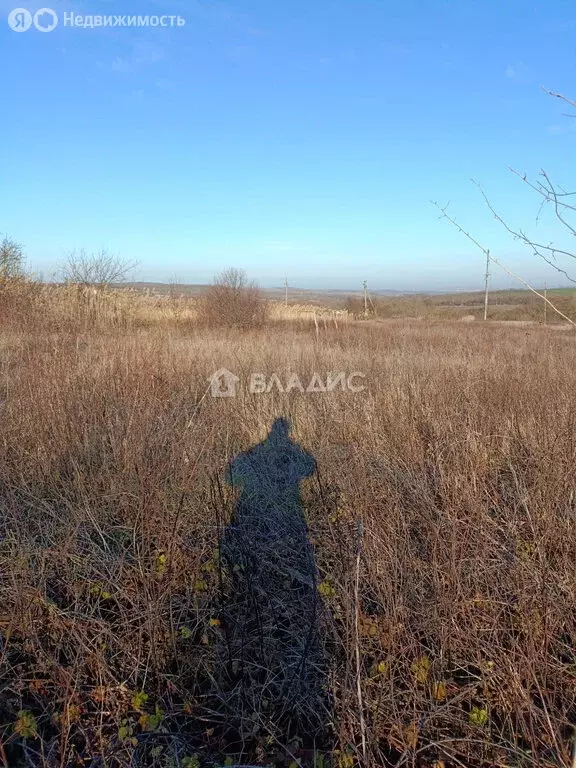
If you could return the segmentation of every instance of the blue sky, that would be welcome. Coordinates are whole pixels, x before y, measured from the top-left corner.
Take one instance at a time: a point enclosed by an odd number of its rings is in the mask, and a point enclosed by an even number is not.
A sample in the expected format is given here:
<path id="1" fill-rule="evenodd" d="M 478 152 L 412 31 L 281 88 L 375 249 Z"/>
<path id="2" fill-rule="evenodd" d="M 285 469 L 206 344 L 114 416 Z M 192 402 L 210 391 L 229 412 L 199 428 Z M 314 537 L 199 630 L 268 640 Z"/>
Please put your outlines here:
<path id="1" fill-rule="evenodd" d="M 439 216 L 429 201 L 450 202 L 450 211 L 507 265 L 535 283 L 562 284 L 559 275 L 533 258 L 494 221 L 469 178 L 476 177 L 508 220 L 548 241 L 570 244 L 549 218 L 536 226 L 537 200 L 507 169 L 509 165 L 534 175 L 543 167 L 563 186 L 574 189 L 576 121 L 562 115 L 570 108 L 542 93 L 541 86 L 575 97 L 576 7 L 572 1 L 482 0 L 241 0 L 226 2 L 183 0 L 50 2 L 61 18 L 55 31 L 14 33 L 5 21 L 15 4 L 35 12 L 39 6 L 0 0 L 0 36 L 2 116 L 0 151 L 0 230 L 24 243 L 30 267 L 49 278 L 70 248 L 107 248 L 139 263 L 133 277 L 144 280 L 206 282 L 225 266 L 241 266 L 264 286 L 279 285 L 286 275 L 294 286 L 355 288 L 365 279 L 374 288 L 433 290 L 482 287 L 483 257 Z M 61 24 L 64 11 L 79 14 L 181 14 L 187 24 L 176 28 L 69 28 Z M 511 288 L 515 283 L 494 269 L 494 284 Z"/>

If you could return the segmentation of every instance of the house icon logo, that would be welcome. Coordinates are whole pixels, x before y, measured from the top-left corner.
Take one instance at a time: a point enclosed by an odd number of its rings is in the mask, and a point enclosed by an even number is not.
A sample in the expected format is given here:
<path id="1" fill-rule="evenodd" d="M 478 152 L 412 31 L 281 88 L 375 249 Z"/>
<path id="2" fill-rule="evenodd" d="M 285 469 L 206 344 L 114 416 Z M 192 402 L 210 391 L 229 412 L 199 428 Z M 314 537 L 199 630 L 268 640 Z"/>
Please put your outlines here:
<path id="1" fill-rule="evenodd" d="M 234 397 L 236 394 L 236 389 L 239 379 L 235 374 L 224 368 L 221 368 L 210 376 L 208 380 L 210 384 L 210 388 L 212 397 Z"/>

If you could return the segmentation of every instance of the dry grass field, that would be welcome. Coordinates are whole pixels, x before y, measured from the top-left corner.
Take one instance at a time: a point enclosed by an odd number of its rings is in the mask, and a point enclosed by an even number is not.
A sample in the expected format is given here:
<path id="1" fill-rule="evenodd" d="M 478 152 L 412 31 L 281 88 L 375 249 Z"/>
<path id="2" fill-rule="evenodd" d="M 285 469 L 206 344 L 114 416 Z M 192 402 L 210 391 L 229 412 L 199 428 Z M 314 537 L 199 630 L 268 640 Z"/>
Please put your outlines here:
<path id="1" fill-rule="evenodd" d="M 482 319 L 484 314 L 484 295 L 482 291 L 428 294 L 422 293 L 381 292 L 369 293 L 368 312 L 382 319 L 397 318 L 451 320 L 472 316 L 476 319 Z M 490 290 L 488 313 L 490 320 L 543 322 L 554 324 L 566 322 L 549 307 L 545 309 L 543 299 L 528 290 Z M 364 298 L 361 291 L 308 290 L 289 288 L 288 294 L 289 314 L 311 310 L 340 311 L 346 310 L 361 317 L 364 312 Z M 172 305 L 185 304 L 184 299 L 197 299 L 207 286 L 170 285 L 151 283 L 147 284 L 130 284 L 142 294 L 145 290 L 156 299 L 170 297 Z M 572 288 L 557 288 L 547 290 L 548 299 L 562 312 L 573 319 L 576 314 L 576 290 Z M 265 290 L 266 297 L 284 316 L 284 290 L 279 288 Z"/>
<path id="2" fill-rule="evenodd" d="M 572 766 L 576 723 L 576 336 L 569 330 L 446 321 L 326 322 L 272 318 L 261 330 L 200 328 L 186 302 L 146 304 L 134 294 L 115 295 L 103 309 L 67 289 L 38 289 L 10 302 L 0 313 L 0 763 L 6 766 L 202 766 L 247 764 L 339 768 L 388 765 L 445 768 L 453 766 Z M 227 461 L 264 438 L 279 415 L 291 419 L 293 436 L 316 460 L 318 472 L 301 486 L 318 571 L 329 669 L 326 685 L 330 709 L 323 731 L 312 736 L 268 715 L 265 700 L 255 703 L 256 714 L 231 732 L 207 706 L 221 628 L 218 536 L 234 508 L 234 494 L 224 478 Z M 298 375 L 305 386 L 314 373 L 359 372 L 365 375 L 363 391 L 250 393 L 241 385 L 236 397 L 212 398 L 207 377 L 224 367 L 245 381 L 252 373 Z"/>

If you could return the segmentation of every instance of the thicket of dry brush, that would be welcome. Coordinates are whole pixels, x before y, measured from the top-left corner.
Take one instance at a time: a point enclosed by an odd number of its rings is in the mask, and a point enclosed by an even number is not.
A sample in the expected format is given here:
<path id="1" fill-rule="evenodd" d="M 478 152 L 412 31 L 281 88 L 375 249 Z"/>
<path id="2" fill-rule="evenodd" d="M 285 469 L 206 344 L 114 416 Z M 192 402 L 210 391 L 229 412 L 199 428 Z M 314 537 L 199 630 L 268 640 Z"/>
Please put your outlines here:
<path id="1" fill-rule="evenodd" d="M 0 356 L 0 762 L 12 766 L 208 765 L 227 756 L 263 764 L 349 767 L 355 765 L 570 766 L 576 716 L 576 501 L 573 484 L 576 455 L 576 345 L 572 332 L 461 324 L 349 323 L 336 328 L 269 326 L 263 331 L 205 330 L 162 322 L 145 327 L 24 324 L 23 316 L 3 315 Z M 220 632 L 218 534 L 233 508 L 234 496 L 223 480 L 226 461 L 264 437 L 276 416 L 291 417 L 296 438 L 316 459 L 320 475 L 303 483 L 303 497 L 320 576 L 319 589 L 331 616 L 326 636 L 331 656 L 329 687 L 332 715 L 323 740 L 314 744 L 271 730 L 264 705 L 235 741 L 206 711 Z M 207 376 L 224 366 L 244 379 L 252 372 L 298 374 L 304 383 L 316 372 L 360 371 L 366 374 L 366 392 L 240 394 L 227 400 L 209 397 Z M 363 523 L 358 588 L 356 592 L 357 521 Z"/>
<path id="2" fill-rule="evenodd" d="M 267 319 L 267 302 L 255 282 L 248 282 L 246 273 L 242 270 L 234 268 L 228 268 L 216 276 L 212 285 L 206 289 L 199 302 L 198 320 L 200 324 L 210 327 L 228 327 L 244 329 L 261 327 Z"/>

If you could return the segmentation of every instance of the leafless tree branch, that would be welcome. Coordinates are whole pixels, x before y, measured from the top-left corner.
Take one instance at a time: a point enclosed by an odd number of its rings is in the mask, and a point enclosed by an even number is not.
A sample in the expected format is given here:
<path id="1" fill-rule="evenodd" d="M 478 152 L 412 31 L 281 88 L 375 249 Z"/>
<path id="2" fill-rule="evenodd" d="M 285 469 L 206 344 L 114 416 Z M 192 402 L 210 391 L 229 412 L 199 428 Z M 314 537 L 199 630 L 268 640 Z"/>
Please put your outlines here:
<path id="1" fill-rule="evenodd" d="M 535 255 L 542 259 L 572 282 L 576 283 L 576 279 L 572 278 L 565 269 L 560 266 L 556 261 L 557 255 L 565 256 L 576 259 L 576 254 L 556 247 L 551 244 L 547 245 L 536 242 L 532 240 L 521 230 L 516 230 L 509 226 L 499 213 L 495 210 L 482 186 L 476 180 L 472 179 L 472 182 L 477 186 L 481 193 L 487 206 L 495 218 L 506 230 L 510 234 L 517 240 L 519 240 L 529 247 Z"/>
<path id="2" fill-rule="evenodd" d="M 542 211 L 547 204 L 551 205 L 554 211 L 555 218 L 569 235 L 576 236 L 576 225 L 571 220 L 572 214 L 576 213 L 576 206 L 571 201 L 576 195 L 575 191 L 567 191 L 553 182 L 547 172 L 542 168 L 539 174 L 539 179 L 535 181 L 530 180 L 525 172 L 521 172 L 509 166 L 509 170 L 540 197 L 540 204 L 536 218 L 536 223 L 540 221 Z M 494 217 L 515 240 L 519 240 L 531 250 L 532 254 L 538 257 L 570 281 L 576 284 L 576 280 L 559 262 L 559 257 L 576 260 L 576 250 L 557 247 L 553 242 L 545 243 L 539 242 L 528 236 L 524 230 L 512 227 L 494 207 L 484 189 L 476 180 L 472 179 L 473 183 L 478 187 L 488 208 Z M 544 92 L 552 97 L 560 99 L 576 108 L 576 102 L 559 93 L 542 88 Z"/>
<path id="3" fill-rule="evenodd" d="M 527 177 L 526 173 L 522 174 L 517 170 L 511 167 L 507 168 L 542 197 L 544 203 L 549 202 L 556 202 L 561 207 L 569 210 L 576 211 L 576 206 L 572 206 L 560 199 L 563 197 L 568 197 L 576 195 L 576 192 L 567 192 L 563 190 L 559 191 L 555 188 L 546 172 L 542 169 L 539 174 L 546 180 L 547 186 L 541 182 L 531 182 Z"/>
<path id="4" fill-rule="evenodd" d="M 441 214 L 440 219 L 446 219 L 462 234 L 481 250 L 484 255 L 492 262 L 502 269 L 508 275 L 516 279 L 534 294 L 538 296 L 560 316 L 576 328 L 576 323 L 570 318 L 560 311 L 546 296 L 535 289 L 522 278 L 514 273 L 506 267 L 497 259 L 492 256 L 489 250 L 482 245 L 468 232 L 461 227 L 454 217 L 449 216 L 446 212 L 449 203 L 443 207 L 433 200 L 432 204 L 440 210 Z"/>
<path id="5" fill-rule="evenodd" d="M 485 256 L 489 253 L 488 249 L 484 248 L 472 235 L 461 227 L 456 220 L 456 219 L 450 216 L 446 212 L 450 202 L 449 202 L 444 206 L 440 206 L 440 204 L 435 201 L 431 201 L 434 206 L 440 210 L 441 214 L 440 219 L 446 219 L 462 234 L 481 250 Z"/>
<path id="6" fill-rule="evenodd" d="M 560 93 L 554 92 L 549 90 L 542 86 L 542 90 L 547 94 L 551 96 L 559 99 L 572 106 L 576 108 L 576 101 L 570 99 Z"/>

